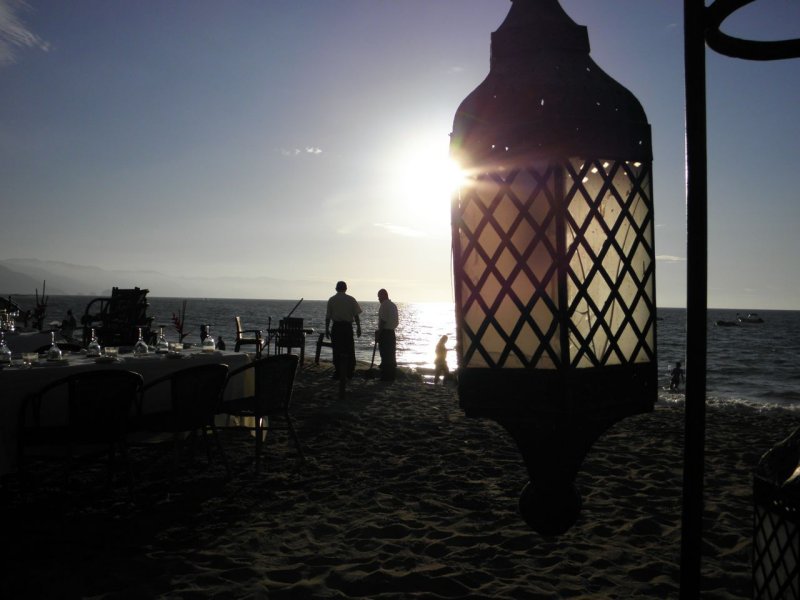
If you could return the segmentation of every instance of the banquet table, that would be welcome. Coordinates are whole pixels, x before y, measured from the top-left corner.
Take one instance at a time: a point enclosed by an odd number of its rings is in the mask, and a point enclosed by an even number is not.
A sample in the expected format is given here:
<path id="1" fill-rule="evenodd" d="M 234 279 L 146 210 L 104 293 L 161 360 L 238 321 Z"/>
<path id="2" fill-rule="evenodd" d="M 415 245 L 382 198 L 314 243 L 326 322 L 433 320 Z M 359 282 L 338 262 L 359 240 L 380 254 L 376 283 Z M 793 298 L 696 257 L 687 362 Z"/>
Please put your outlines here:
<path id="1" fill-rule="evenodd" d="M 51 332 L 29 331 L 31 332 L 4 332 L 4 339 L 6 344 L 13 353 L 32 352 L 51 343 Z M 66 341 L 57 331 L 54 339 L 58 343 Z"/>
<path id="2" fill-rule="evenodd" d="M 222 351 L 206 352 L 198 350 L 183 350 L 177 355 L 156 354 L 152 353 L 139 357 L 123 355 L 113 362 L 97 363 L 96 359 L 87 357 L 81 353 L 65 353 L 62 363 L 53 363 L 42 359 L 30 366 L 7 366 L 0 371 L 0 476 L 16 471 L 17 463 L 18 425 L 19 411 L 24 397 L 36 392 L 48 383 L 77 372 L 101 369 L 123 369 L 141 373 L 145 384 L 174 371 L 203 364 L 227 364 L 231 370 L 249 363 L 251 359 L 247 353 Z M 169 385 L 157 385 L 145 394 L 143 405 L 149 411 L 166 409 L 169 405 Z M 229 399 L 252 393 L 252 371 L 248 370 L 245 376 L 236 376 L 230 380 L 225 390 L 225 398 Z M 63 398 L 51 404 L 50 414 L 43 416 L 49 420 L 60 421 L 66 414 L 66 393 Z"/>

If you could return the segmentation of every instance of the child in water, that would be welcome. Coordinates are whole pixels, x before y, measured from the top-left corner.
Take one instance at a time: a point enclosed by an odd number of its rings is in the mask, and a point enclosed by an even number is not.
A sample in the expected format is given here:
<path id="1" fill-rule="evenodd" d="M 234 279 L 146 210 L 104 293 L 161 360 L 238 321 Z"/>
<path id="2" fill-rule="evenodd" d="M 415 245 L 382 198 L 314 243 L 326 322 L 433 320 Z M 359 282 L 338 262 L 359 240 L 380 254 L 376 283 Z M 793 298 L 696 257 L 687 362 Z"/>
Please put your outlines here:
<path id="1" fill-rule="evenodd" d="M 671 371 L 670 391 L 678 391 L 680 386 L 681 381 L 684 379 L 684 372 L 681 367 L 681 362 L 676 362 L 676 365 Z"/>
<path id="2" fill-rule="evenodd" d="M 437 344 L 435 350 L 435 359 L 434 363 L 435 367 L 434 379 L 434 383 L 438 383 L 439 378 L 441 375 L 444 381 L 449 374 L 449 370 L 446 359 L 447 349 L 445 345 L 448 340 L 448 335 L 443 335 Z"/>

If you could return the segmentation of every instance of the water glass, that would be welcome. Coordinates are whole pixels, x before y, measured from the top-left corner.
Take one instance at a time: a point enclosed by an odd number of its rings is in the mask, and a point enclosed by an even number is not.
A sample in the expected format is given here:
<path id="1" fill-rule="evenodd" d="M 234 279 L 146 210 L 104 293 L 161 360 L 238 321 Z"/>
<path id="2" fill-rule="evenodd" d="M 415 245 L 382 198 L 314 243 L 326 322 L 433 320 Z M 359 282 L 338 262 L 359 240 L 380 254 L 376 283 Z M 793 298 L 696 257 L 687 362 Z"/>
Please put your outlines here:
<path id="1" fill-rule="evenodd" d="M 207 326 L 206 331 L 206 336 L 202 342 L 202 351 L 207 352 L 211 352 L 215 351 L 216 347 L 214 338 L 210 335 L 210 326 Z"/>
<path id="2" fill-rule="evenodd" d="M 166 339 L 164 335 L 163 326 L 159 326 L 159 335 L 156 346 L 156 352 L 161 354 L 169 352 L 170 346 Z"/>
<path id="3" fill-rule="evenodd" d="M 134 346 L 134 356 L 142 356 L 148 354 L 149 349 L 146 343 L 143 339 L 141 327 L 138 330 L 138 339 Z"/>
<path id="4" fill-rule="evenodd" d="M 95 331 L 92 327 L 91 332 L 91 338 L 89 343 L 87 346 L 87 357 L 96 357 L 100 356 L 102 352 L 101 347 L 95 335 Z"/>
<path id="5" fill-rule="evenodd" d="M 56 344 L 55 339 L 55 332 L 51 331 L 51 345 L 47 353 L 47 361 L 60 361 L 62 358 L 62 352 L 58 345 Z"/>

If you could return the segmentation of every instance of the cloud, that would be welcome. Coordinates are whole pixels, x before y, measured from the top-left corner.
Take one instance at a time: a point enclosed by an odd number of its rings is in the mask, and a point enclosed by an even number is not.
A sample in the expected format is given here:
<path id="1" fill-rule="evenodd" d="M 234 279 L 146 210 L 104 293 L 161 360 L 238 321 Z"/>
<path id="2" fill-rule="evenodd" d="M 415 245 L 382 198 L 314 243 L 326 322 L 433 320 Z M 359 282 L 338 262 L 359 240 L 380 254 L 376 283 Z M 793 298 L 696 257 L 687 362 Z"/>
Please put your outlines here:
<path id="1" fill-rule="evenodd" d="M 666 255 L 657 255 L 655 260 L 662 262 L 685 262 L 687 258 L 678 256 Z"/>
<path id="2" fill-rule="evenodd" d="M 30 8 L 23 0 L 0 0 L 0 65 L 13 63 L 16 59 L 15 51 L 19 48 L 38 48 L 44 51 L 49 51 L 49 44 L 30 31 L 23 22 L 19 13 Z"/>
<path id="3" fill-rule="evenodd" d="M 323 152 L 321 148 L 313 146 L 307 146 L 302 149 L 300 148 L 280 148 L 280 152 L 283 156 L 290 157 L 294 157 L 303 154 L 317 155 Z"/>
<path id="4" fill-rule="evenodd" d="M 384 229 L 396 235 L 407 237 L 423 237 L 426 235 L 422 232 L 408 227 L 386 223 L 375 223 L 373 226 Z"/>

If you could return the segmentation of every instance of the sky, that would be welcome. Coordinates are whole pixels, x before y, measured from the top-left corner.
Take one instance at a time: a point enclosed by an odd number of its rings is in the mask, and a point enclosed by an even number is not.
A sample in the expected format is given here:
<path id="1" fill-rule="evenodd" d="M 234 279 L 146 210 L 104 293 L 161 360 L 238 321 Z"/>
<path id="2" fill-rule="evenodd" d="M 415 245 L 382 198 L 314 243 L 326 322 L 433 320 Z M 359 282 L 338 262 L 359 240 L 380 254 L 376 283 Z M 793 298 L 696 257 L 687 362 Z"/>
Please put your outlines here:
<path id="1" fill-rule="evenodd" d="M 287 282 L 277 297 L 294 298 L 293 280 L 319 281 L 319 300 L 332 294 L 336 280 L 347 280 L 354 295 L 370 299 L 381 286 L 397 301 L 452 301 L 449 195 L 443 176 L 454 115 L 459 104 L 488 74 L 490 38 L 511 7 L 509 0 L 149 0 L 0 0 L 0 190 L 3 212 L 0 257 L 52 260 L 113 270 L 154 270 L 176 277 L 271 277 Z M 709 307 L 800 309 L 800 194 L 797 190 L 800 148 L 800 59 L 752 63 L 707 52 L 709 192 Z M 686 236 L 682 4 L 679 0 L 562 0 L 561 5 L 576 23 L 587 26 L 594 62 L 638 97 L 652 126 L 658 305 L 685 306 Z M 726 20 L 723 31 L 752 39 L 800 38 L 800 1 L 758 0 Z M 238 297 L 237 290 L 211 284 L 208 297 Z"/>

